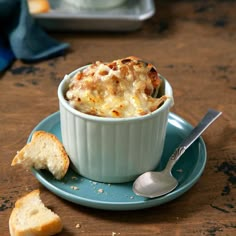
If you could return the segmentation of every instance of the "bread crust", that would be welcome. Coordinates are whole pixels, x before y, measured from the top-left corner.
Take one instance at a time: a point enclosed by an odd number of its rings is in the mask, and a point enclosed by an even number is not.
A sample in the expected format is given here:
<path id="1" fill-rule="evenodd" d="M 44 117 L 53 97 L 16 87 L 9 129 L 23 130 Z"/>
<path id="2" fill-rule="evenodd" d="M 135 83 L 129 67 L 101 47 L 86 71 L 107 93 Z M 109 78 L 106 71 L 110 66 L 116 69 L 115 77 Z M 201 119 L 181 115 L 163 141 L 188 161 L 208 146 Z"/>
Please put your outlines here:
<path id="1" fill-rule="evenodd" d="M 32 14 L 46 13 L 47 12 L 50 10 L 50 6 L 48 0 L 28 0 L 29 13 L 30 12 Z"/>
<path id="2" fill-rule="evenodd" d="M 56 179 L 62 179 L 65 175 L 69 167 L 70 160 L 62 144 L 55 135 L 52 134 L 44 131 L 37 131 L 33 133 L 32 140 L 27 144 L 19 151 L 17 153 L 13 159 L 11 165 L 11 166 L 15 166 L 16 165 L 21 164 L 27 168 L 32 167 L 36 168 L 37 169 L 47 169 L 53 174 Z M 41 159 L 37 161 L 38 163 L 35 163 L 38 157 L 32 156 L 31 157 L 28 153 L 37 146 L 37 144 L 41 142 L 43 140 L 48 141 L 45 146 L 45 150 L 51 151 L 52 147 L 50 145 L 52 142 L 57 149 L 57 151 L 60 155 L 59 154 L 60 162 L 60 166 L 58 166 L 58 170 L 54 172 L 49 168 L 49 161 L 53 162 L 53 156 L 49 156 L 47 157 L 47 161 L 44 160 L 45 164 Z M 40 161 L 42 162 L 40 167 L 38 164 L 40 164 Z M 57 165 L 57 162 L 53 164 Z"/>
<path id="3" fill-rule="evenodd" d="M 39 195 L 40 195 L 40 193 L 39 189 L 37 189 L 20 198 L 16 201 L 14 209 L 13 209 L 9 219 L 9 227 L 10 235 L 13 236 L 24 236 L 29 235 L 40 236 L 53 235 L 57 233 L 62 232 L 61 231 L 63 227 L 62 222 L 59 216 L 53 212 L 53 214 L 48 222 L 44 222 L 44 224 L 38 225 L 33 227 L 29 226 L 25 229 L 21 229 L 18 224 L 18 214 L 22 209 L 22 207 L 30 203 L 32 204 L 30 200 L 33 198 L 37 198 L 42 202 Z M 47 210 L 52 212 L 52 211 L 45 207 L 43 203 L 42 203 L 43 205 Z M 33 209 L 34 205 L 31 205 L 32 209 Z"/>

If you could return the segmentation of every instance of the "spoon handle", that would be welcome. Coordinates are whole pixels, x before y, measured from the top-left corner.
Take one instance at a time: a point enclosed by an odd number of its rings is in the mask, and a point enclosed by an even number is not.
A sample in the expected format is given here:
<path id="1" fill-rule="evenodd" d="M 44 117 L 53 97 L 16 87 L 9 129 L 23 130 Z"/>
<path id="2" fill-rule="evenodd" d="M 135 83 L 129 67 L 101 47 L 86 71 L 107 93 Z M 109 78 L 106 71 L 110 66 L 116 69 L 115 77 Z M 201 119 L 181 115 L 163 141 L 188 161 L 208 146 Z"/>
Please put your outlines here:
<path id="1" fill-rule="evenodd" d="M 205 116 L 202 119 L 199 123 L 191 132 L 181 143 L 180 145 L 174 152 L 170 158 L 167 164 L 166 168 L 168 171 L 172 171 L 171 170 L 180 157 L 191 144 L 208 128 L 210 124 L 218 118 L 222 113 L 212 109 L 209 109 Z"/>

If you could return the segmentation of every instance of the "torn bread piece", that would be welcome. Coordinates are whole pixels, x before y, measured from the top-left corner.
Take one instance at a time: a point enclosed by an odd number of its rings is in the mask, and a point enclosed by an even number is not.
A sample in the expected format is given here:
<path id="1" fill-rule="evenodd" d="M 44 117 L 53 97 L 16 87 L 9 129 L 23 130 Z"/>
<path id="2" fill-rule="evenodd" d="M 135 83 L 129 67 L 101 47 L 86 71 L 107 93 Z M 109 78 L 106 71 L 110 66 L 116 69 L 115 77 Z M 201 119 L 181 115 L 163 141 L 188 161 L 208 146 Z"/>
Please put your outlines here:
<path id="1" fill-rule="evenodd" d="M 57 234 L 61 231 L 63 227 L 61 219 L 59 216 L 45 206 L 40 197 L 40 191 L 37 189 L 18 199 L 16 202 L 9 219 L 9 230 L 11 236 L 29 236 L 27 235 L 36 236 L 44 236 Z"/>
<path id="2" fill-rule="evenodd" d="M 13 166 L 20 164 L 28 168 L 33 167 L 38 170 L 39 169 L 46 169 L 50 171 L 56 179 L 60 180 L 64 177 L 68 169 L 69 165 L 69 158 L 62 144 L 54 134 L 48 133 L 44 131 L 37 131 L 33 134 L 31 142 L 25 145 L 17 154 L 14 158 L 11 164 Z"/>
<path id="3" fill-rule="evenodd" d="M 50 5 L 48 1 L 49 0 L 27 0 L 29 9 L 29 12 L 32 14 L 46 13 L 47 12 L 50 10 Z"/>

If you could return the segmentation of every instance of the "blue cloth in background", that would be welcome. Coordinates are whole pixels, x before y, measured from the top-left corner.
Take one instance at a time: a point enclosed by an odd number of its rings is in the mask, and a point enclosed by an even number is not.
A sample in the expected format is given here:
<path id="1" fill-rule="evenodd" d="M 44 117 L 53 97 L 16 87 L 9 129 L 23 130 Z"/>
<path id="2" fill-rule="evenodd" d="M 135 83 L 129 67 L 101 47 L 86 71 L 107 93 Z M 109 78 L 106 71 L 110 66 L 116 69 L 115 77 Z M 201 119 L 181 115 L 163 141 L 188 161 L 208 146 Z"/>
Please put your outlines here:
<path id="1" fill-rule="evenodd" d="M 0 39 L 0 72 L 5 70 L 9 65 L 10 64 L 12 63 L 15 58 L 15 57 L 12 51 L 9 46 L 10 45 L 8 45 L 2 41 L 1 37 Z"/>
<path id="2" fill-rule="evenodd" d="M 0 72 L 6 69 L 12 62 L 15 58 L 23 60 L 28 62 L 32 62 L 45 59 L 56 56 L 64 54 L 66 49 L 69 47 L 69 44 L 59 42 L 51 37 L 45 32 L 42 30 L 35 20 L 30 14 L 28 9 L 27 0 L 0 0 Z"/>

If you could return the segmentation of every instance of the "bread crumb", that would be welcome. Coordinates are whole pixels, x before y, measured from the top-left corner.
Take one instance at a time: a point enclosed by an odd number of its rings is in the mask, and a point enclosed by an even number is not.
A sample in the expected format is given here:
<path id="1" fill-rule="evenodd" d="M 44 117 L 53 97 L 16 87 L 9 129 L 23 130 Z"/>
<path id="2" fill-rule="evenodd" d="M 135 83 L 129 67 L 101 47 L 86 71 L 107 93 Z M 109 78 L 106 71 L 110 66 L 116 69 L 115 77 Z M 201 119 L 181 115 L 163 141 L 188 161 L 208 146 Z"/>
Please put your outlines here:
<path id="1" fill-rule="evenodd" d="M 130 196 L 130 199 L 134 199 L 134 196 Z"/>
<path id="2" fill-rule="evenodd" d="M 75 190 L 79 190 L 80 189 L 76 186 L 70 186 L 71 189 Z"/>
<path id="3" fill-rule="evenodd" d="M 100 188 L 101 189 L 98 189 L 99 194 L 100 193 L 103 193 L 104 191 L 104 190 Z"/>
<path id="4" fill-rule="evenodd" d="M 112 232 L 112 236 L 120 235 L 120 233 Z"/>
<path id="5" fill-rule="evenodd" d="M 76 226 L 74 227 L 79 228 L 82 226 L 79 224 L 80 223 L 76 224 Z"/>
<path id="6" fill-rule="evenodd" d="M 72 176 L 71 178 L 72 180 L 76 180 L 79 179 L 75 176 Z"/>
<path id="7" fill-rule="evenodd" d="M 182 169 L 177 169 L 176 171 L 180 173 L 184 172 L 183 171 Z"/>

